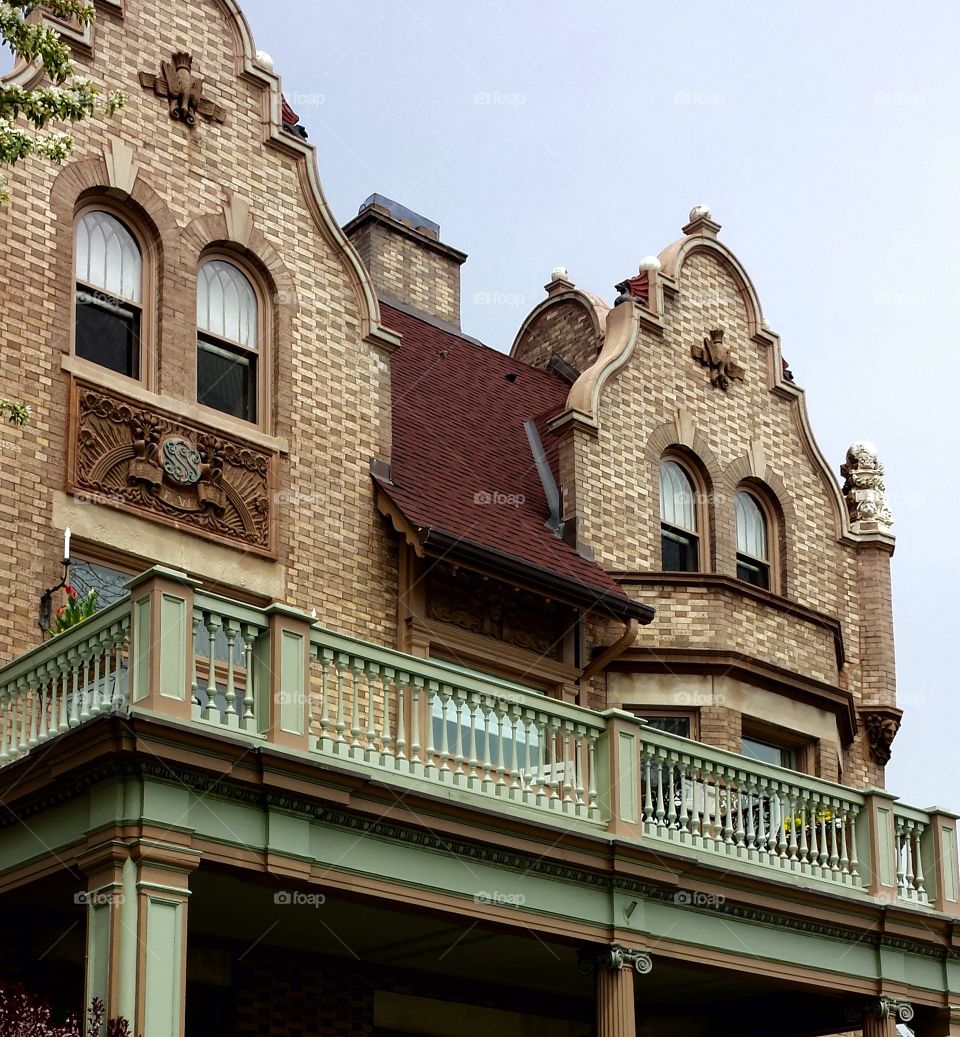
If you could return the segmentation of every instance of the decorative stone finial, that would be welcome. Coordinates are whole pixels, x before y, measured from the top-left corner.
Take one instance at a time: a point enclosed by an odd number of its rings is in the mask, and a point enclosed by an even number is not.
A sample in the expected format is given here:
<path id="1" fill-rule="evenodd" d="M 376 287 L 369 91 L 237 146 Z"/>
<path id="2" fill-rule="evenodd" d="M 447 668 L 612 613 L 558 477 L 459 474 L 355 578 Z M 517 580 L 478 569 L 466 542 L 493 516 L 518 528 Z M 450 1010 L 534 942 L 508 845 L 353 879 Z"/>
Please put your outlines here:
<path id="1" fill-rule="evenodd" d="M 659 273 L 662 268 L 662 264 L 658 257 L 654 256 L 648 256 L 641 260 L 639 267 L 639 272 L 652 272 Z"/>
<path id="2" fill-rule="evenodd" d="M 569 273 L 566 267 L 559 266 L 554 268 L 551 273 L 550 279 L 544 288 L 549 296 L 558 295 L 568 291 L 575 287 L 569 277 Z"/>
<path id="3" fill-rule="evenodd" d="M 701 204 L 700 205 L 696 205 L 691 209 L 688 222 L 692 223 L 701 219 L 712 220 L 712 215 L 708 206 Z"/>
<path id="4" fill-rule="evenodd" d="M 894 523 L 885 494 L 884 469 L 877 456 L 876 448 L 868 442 L 862 440 L 853 443 L 848 449 L 845 462 L 841 467 L 841 474 L 845 480 L 842 488 L 847 504 L 851 523 L 855 532 L 874 532 L 886 530 Z"/>
<path id="5" fill-rule="evenodd" d="M 257 50 L 255 57 L 256 63 L 268 71 L 274 71 L 274 62 L 272 57 L 266 50 Z"/>

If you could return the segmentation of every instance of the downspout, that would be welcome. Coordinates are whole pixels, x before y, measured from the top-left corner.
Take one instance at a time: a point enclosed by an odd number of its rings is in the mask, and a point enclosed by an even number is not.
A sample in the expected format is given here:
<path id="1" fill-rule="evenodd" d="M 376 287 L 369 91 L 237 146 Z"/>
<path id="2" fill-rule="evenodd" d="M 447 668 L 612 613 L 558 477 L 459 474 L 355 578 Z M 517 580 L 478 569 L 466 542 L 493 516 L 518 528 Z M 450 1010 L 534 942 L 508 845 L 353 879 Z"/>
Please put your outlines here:
<path id="1" fill-rule="evenodd" d="M 624 633 L 617 641 L 610 645 L 583 670 L 578 679 L 578 684 L 584 685 L 590 680 L 623 654 L 635 642 L 639 628 L 639 621 L 635 618 L 630 618 L 626 624 Z"/>

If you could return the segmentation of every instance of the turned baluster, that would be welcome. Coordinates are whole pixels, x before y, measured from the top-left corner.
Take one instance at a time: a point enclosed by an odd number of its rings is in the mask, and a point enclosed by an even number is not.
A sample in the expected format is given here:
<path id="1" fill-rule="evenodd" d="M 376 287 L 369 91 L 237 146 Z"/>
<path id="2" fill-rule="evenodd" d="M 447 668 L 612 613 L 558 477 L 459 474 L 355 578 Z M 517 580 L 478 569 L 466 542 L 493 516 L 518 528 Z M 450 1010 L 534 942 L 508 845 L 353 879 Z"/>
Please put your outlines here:
<path id="1" fill-rule="evenodd" d="M 226 639 L 227 653 L 227 675 L 224 699 L 225 703 L 223 722 L 228 727 L 235 728 L 239 727 L 239 717 L 236 709 L 235 668 L 235 644 L 237 635 L 239 631 L 239 625 L 231 620 L 225 620 L 223 624 Z"/>
<path id="2" fill-rule="evenodd" d="M 395 765 L 399 770 L 402 761 L 408 764 L 409 760 L 407 753 L 406 726 L 406 711 L 408 697 L 407 693 L 410 681 L 410 675 L 405 672 L 400 672 L 396 674 L 397 702 L 397 731 L 395 751 Z"/>
<path id="3" fill-rule="evenodd" d="M 221 617 L 215 613 L 204 611 L 204 624 L 207 634 L 207 660 L 208 666 L 206 692 L 207 700 L 203 711 L 204 719 L 210 722 L 220 722 L 221 720 L 217 699 L 216 670 L 216 643 L 217 633 L 221 624 Z"/>
<path id="4" fill-rule="evenodd" d="M 390 689 L 395 679 L 396 673 L 391 667 L 383 667 L 381 671 L 381 685 L 383 714 L 380 739 L 381 743 L 381 753 L 380 762 L 382 766 L 393 766 L 394 756 L 394 747 L 390 717 L 391 707 Z M 399 703 L 399 687 L 397 699 Z"/>
<path id="5" fill-rule="evenodd" d="M 241 628 L 241 636 L 243 644 L 243 655 L 245 672 L 244 691 L 242 702 L 242 726 L 244 730 L 252 732 L 256 730 L 257 725 L 256 716 L 256 678 L 253 657 L 254 644 L 258 635 L 258 629 L 251 624 L 244 623 Z M 324 670 L 324 681 L 326 675 Z"/>
<path id="6" fill-rule="evenodd" d="M 377 758 L 376 743 L 377 738 L 376 723 L 376 694 L 381 672 L 379 665 L 375 663 L 368 663 L 365 667 L 365 678 L 367 691 L 366 700 L 366 724 L 364 760 L 368 763 L 375 762 Z M 385 715 L 387 711 L 386 694 L 384 694 L 383 707 Z"/>

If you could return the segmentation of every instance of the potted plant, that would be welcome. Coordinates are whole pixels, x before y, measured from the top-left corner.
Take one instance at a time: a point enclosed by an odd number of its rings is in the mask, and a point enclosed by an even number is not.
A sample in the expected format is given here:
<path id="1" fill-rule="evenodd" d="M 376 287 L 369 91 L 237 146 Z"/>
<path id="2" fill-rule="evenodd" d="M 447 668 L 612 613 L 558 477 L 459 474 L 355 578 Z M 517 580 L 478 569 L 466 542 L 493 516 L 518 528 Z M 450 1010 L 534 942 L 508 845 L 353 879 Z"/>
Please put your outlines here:
<path id="1" fill-rule="evenodd" d="M 64 588 L 67 598 L 66 604 L 57 609 L 55 616 L 54 629 L 54 637 L 74 627 L 93 616 L 98 608 L 97 591 L 93 587 L 83 596 L 68 583 Z"/>

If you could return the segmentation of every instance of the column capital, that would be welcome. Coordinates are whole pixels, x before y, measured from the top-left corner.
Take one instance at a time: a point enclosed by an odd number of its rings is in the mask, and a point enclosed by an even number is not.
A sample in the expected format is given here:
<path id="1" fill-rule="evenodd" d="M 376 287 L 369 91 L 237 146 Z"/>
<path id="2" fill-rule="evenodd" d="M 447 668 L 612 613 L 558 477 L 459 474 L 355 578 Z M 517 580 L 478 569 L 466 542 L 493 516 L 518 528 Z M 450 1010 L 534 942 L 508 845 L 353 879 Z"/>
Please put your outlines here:
<path id="1" fill-rule="evenodd" d="M 612 944 L 599 951 L 580 951 L 578 967 L 581 974 L 589 974 L 598 969 L 607 969 L 617 971 L 630 968 L 640 975 L 649 974 L 653 968 L 652 956 L 647 952 L 629 948 L 617 944 Z"/>
<path id="2" fill-rule="evenodd" d="M 914 1018 L 914 1007 L 908 1002 L 900 1001 L 890 997 L 882 996 L 854 1005 L 848 1006 L 844 1013 L 846 1020 L 852 1024 L 861 1023 L 868 1017 L 882 1020 L 893 1019 L 897 1022 L 910 1023 Z"/>

